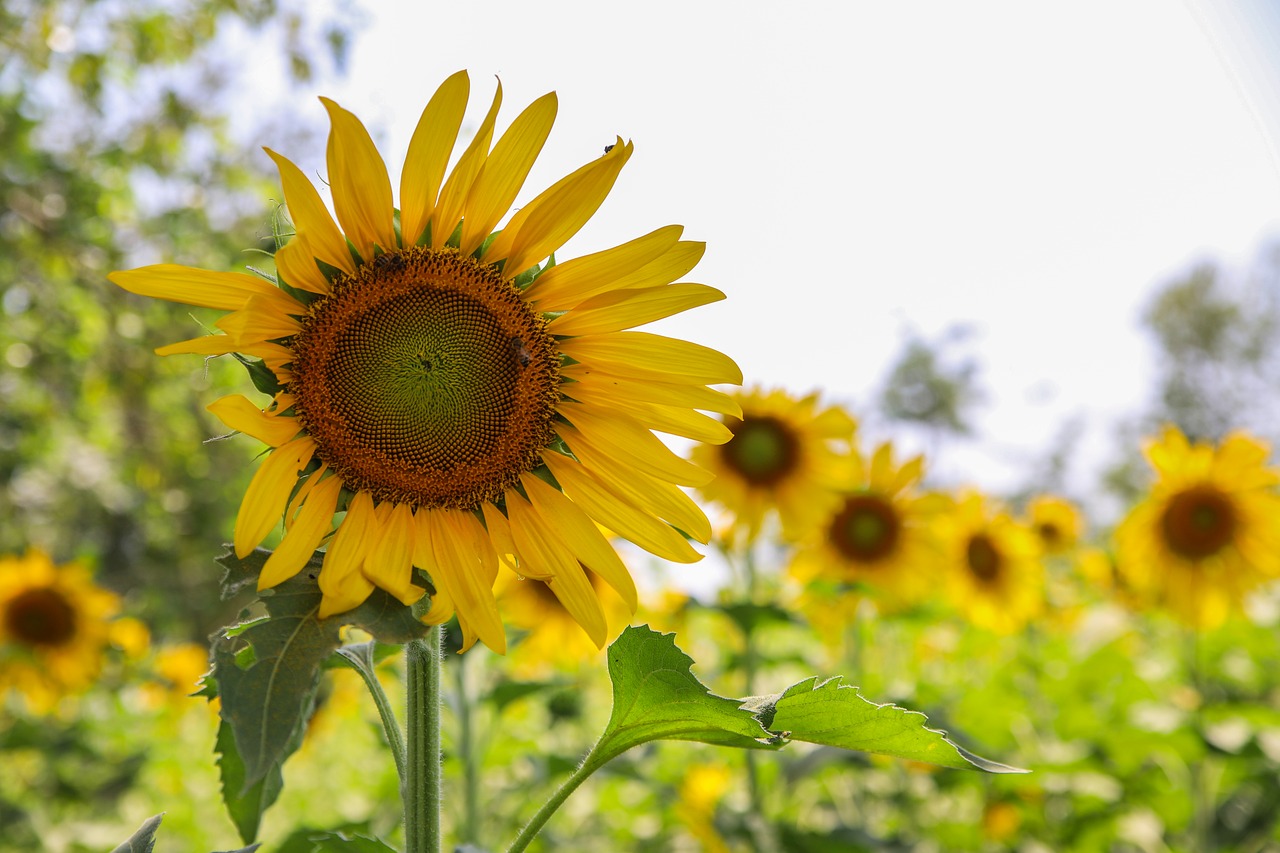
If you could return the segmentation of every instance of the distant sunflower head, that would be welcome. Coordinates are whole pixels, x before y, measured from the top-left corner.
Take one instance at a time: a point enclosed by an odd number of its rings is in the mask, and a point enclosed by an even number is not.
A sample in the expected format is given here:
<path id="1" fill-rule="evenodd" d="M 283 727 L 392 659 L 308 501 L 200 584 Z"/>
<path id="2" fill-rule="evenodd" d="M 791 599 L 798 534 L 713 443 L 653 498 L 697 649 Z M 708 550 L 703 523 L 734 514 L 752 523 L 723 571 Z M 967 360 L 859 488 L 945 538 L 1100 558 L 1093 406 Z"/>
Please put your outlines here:
<path id="1" fill-rule="evenodd" d="M 111 640 L 111 620 L 119 608 L 117 597 L 93 583 L 86 569 L 75 564 L 56 566 L 44 552 L 32 551 L 22 557 L 0 556 L 0 696 L 12 689 L 24 695 L 32 708 L 40 712 L 50 710 L 62 696 L 82 691 L 94 682 L 102 667 L 104 652 Z"/>
<path id="2" fill-rule="evenodd" d="M 884 442 L 868 459 L 855 452 L 848 477 L 828 518 L 799 543 L 791 565 L 791 574 L 802 582 L 853 586 L 890 610 L 921 601 L 937 583 L 941 555 L 934 528 L 948 502 L 940 496 L 922 492 L 918 489 L 923 472 L 923 458 L 918 456 L 899 464 L 894 464 L 892 444 Z"/>
<path id="3" fill-rule="evenodd" d="M 953 605 L 974 625 L 1002 633 L 1015 632 L 1042 609 L 1044 600 L 1044 579 L 1040 547 L 1035 534 L 1016 521 L 1005 511 L 992 505 L 978 493 L 968 493 L 958 500 L 944 532 L 948 556 L 948 586 Z"/>
<path id="4" fill-rule="evenodd" d="M 1027 512 L 1029 526 L 1039 539 L 1044 552 L 1049 555 L 1063 555 L 1071 552 L 1079 542 L 1084 528 L 1083 517 L 1074 504 L 1062 498 L 1048 495 L 1041 495 L 1032 499 L 1028 505 Z"/>
<path id="5" fill-rule="evenodd" d="M 708 542 L 711 525 L 681 487 L 704 485 L 711 475 L 672 453 L 653 431 L 720 444 L 733 437 L 727 426 L 706 413 L 738 416 L 739 405 L 709 384 L 741 382 L 737 365 L 717 351 L 634 328 L 724 297 L 706 285 L 677 282 L 700 260 L 705 244 L 681 240 L 681 227 L 667 226 L 610 249 L 558 263 L 552 255 L 596 213 L 633 150 L 619 138 L 602 155 L 527 201 L 518 198 L 549 133 L 558 107 L 554 93 L 535 100 L 494 140 L 502 87 L 469 143 L 448 169 L 470 93 L 468 75 L 459 71 L 430 100 L 409 144 L 396 209 L 386 166 L 358 118 L 324 98 L 332 124 L 325 165 L 335 218 L 301 168 L 274 152 L 295 234 L 277 251 L 275 280 L 163 264 L 112 274 L 111 281 L 134 293 L 223 310 L 215 334 L 161 348 L 159 353 L 240 354 L 272 399 L 264 408 L 239 395 L 223 398 L 209 407 L 227 426 L 266 442 L 272 449 L 249 484 L 235 527 L 235 550 L 244 557 L 283 520 L 285 535 L 263 570 L 259 587 L 271 587 L 296 574 L 315 550 L 323 548 L 321 617 L 346 612 L 379 586 L 409 604 L 425 593 L 413 568 L 424 569 L 434 590 L 427 619 L 459 617 L 467 647 L 478 638 L 499 651 L 506 643 L 493 589 L 500 565 L 545 584 L 599 647 L 606 641 L 606 618 L 584 566 L 615 590 L 634 612 L 635 583 L 597 527 L 598 522 L 664 559 L 690 563 L 700 558 L 684 536 Z"/>
<path id="6" fill-rule="evenodd" d="M 602 652 L 589 639 L 546 582 L 527 578 L 521 579 L 508 572 L 500 578 L 496 592 L 499 609 L 508 624 L 527 633 L 510 654 L 514 675 L 524 678 L 535 678 L 557 673 L 573 675 L 580 666 L 599 659 Z M 625 628 L 632 614 L 623 600 L 594 573 L 588 574 L 605 614 L 608 640 L 612 640 Z"/>
<path id="7" fill-rule="evenodd" d="M 1263 443 L 1240 433 L 1230 435 L 1218 446 L 1189 442 L 1179 430 L 1169 426 L 1159 439 L 1148 443 L 1145 454 L 1158 475 L 1148 494 L 1129 514 L 1116 531 L 1117 567 L 1133 590 L 1168 608 L 1179 618 L 1194 627 L 1209 628 L 1221 624 L 1249 593 L 1268 580 L 1280 577 L 1280 500 L 1273 491 L 1280 478 L 1266 463 L 1270 450 Z"/>
<path id="8" fill-rule="evenodd" d="M 728 539 L 752 541 L 775 511 L 779 519 L 784 537 L 793 540 L 820 522 L 837 500 L 836 492 L 856 428 L 855 420 L 839 406 L 822 407 L 816 393 L 799 399 L 784 391 L 755 388 L 736 395 L 742 414 L 724 418 L 731 437 L 720 445 L 695 447 L 692 460 L 715 475 L 715 479 L 698 489 L 704 498 L 721 506 L 729 516 Z"/>

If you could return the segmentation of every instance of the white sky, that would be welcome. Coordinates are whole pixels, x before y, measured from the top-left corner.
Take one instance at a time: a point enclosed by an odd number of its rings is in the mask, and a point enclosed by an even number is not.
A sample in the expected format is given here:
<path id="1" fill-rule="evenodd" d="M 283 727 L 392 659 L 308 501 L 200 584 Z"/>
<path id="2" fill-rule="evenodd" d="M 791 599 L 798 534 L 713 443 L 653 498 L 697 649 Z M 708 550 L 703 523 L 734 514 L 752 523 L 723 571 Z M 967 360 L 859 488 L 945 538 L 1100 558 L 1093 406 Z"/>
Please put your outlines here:
<path id="1" fill-rule="evenodd" d="M 357 36 L 348 78 L 323 90 L 369 124 L 396 178 L 413 126 L 437 84 L 460 67 L 471 71 L 474 127 L 500 75 L 505 93 L 500 130 L 535 97 L 553 89 L 560 95 L 559 119 L 521 201 L 598 154 L 616 134 L 635 141 L 636 151 L 604 208 L 559 257 L 597 251 L 674 221 L 709 246 L 704 260 L 689 278 L 724 289 L 728 300 L 661 323 L 653 331 L 696 340 L 734 356 L 748 380 L 802 392 L 821 387 L 833 401 L 868 402 L 900 348 L 905 325 L 931 336 L 955 321 L 974 323 L 988 401 L 978 414 L 982 443 L 948 452 L 938 462 L 946 477 L 999 488 L 1019 485 L 1024 460 L 1044 450 L 1067 416 L 1083 415 L 1089 473 L 1105 460 L 1113 419 L 1139 410 L 1147 398 L 1152 358 L 1137 318 L 1152 288 L 1204 258 L 1246 263 L 1261 239 L 1280 232 L 1280 171 L 1267 106 L 1265 57 L 1245 50 L 1259 45 L 1252 1 L 1142 0 L 1061 3 L 903 3 L 519 2 L 492 0 L 485 4 L 370 3 L 370 25 Z M 284 152 L 310 172 L 323 168 L 323 150 Z"/>

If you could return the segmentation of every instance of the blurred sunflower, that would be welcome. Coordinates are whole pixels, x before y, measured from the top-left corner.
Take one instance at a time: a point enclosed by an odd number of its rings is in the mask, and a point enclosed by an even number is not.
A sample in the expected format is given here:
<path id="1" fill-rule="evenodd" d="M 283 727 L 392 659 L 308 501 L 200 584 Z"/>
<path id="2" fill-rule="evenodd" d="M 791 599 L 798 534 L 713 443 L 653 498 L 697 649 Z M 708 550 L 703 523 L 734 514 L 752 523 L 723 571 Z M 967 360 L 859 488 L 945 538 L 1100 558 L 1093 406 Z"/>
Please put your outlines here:
<path id="1" fill-rule="evenodd" d="M 733 360 L 699 345 L 630 329 L 724 297 L 718 289 L 675 281 L 697 265 L 705 244 L 680 240 L 681 227 L 669 226 L 594 255 L 538 266 L 580 229 L 604 201 L 633 148 L 622 141 L 525 204 L 499 229 L 551 129 L 558 104 L 553 92 L 533 102 L 490 149 L 502 87 L 472 140 L 446 175 L 469 96 L 469 77 L 459 71 L 429 101 L 410 143 L 396 211 L 385 164 L 358 118 L 325 98 L 331 124 L 326 163 L 337 224 L 301 169 L 271 150 L 297 234 L 276 253 L 276 285 L 248 275 L 160 265 L 112 274 L 111 281 L 133 293 L 230 311 L 214 325 L 224 332 L 160 348 L 158 353 L 242 354 L 259 386 L 276 395 L 265 412 L 243 396 L 227 396 L 209 407 L 229 427 L 264 441 L 272 448 L 248 487 L 235 527 L 234 550 L 244 557 L 284 518 L 285 536 L 266 564 L 258 585 L 269 588 L 296 574 L 315 550 L 328 543 L 320 575 L 322 618 L 355 608 L 377 585 L 409 604 L 424 594 L 411 569 L 424 568 L 435 590 L 426 620 L 439 623 L 457 611 L 467 648 L 478 638 L 499 652 L 506 646 L 492 587 L 501 563 L 545 583 L 598 646 L 606 642 L 606 619 L 583 565 L 600 575 L 635 610 L 635 585 L 595 521 L 665 559 L 689 563 L 701 558 L 682 534 L 708 542 L 711 525 L 680 487 L 704 485 L 712 476 L 671 452 L 651 430 L 717 443 L 732 437 L 723 423 L 696 410 L 737 416 L 737 403 L 707 385 L 742 381 Z"/>
<path id="2" fill-rule="evenodd" d="M 1191 444 L 1179 430 L 1170 425 L 1158 440 L 1150 441 L 1143 452 L 1159 477 L 1144 500 L 1132 509 L 1116 531 L 1117 569 L 1135 591 L 1166 607 L 1192 627 L 1209 628 L 1222 624 L 1248 593 L 1266 581 L 1280 577 L 1280 498 L 1273 492 L 1280 476 L 1265 464 L 1270 450 L 1262 443 L 1239 432 L 1226 437 L 1218 448 L 1206 443 Z"/>
<path id="3" fill-rule="evenodd" d="M 530 678 L 544 675 L 550 670 L 573 672 L 581 664 L 597 657 L 601 652 L 561 603 L 547 583 L 532 579 L 521 579 L 509 572 L 500 577 L 496 591 L 499 610 L 508 624 L 528 632 L 511 653 L 513 672 L 517 677 Z M 608 640 L 615 639 L 627 625 L 632 614 L 625 602 L 594 573 L 588 574 L 605 614 Z"/>
<path id="4" fill-rule="evenodd" d="M 758 536 L 767 516 L 776 509 L 785 538 L 793 539 L 821 523 L 838 500 L 837 492 L 847 448 L 857 428 L 854 419 L 839 406 L 821 407 L 817 393 L 798 399 L 783 391 L 754 388 L 736 395 L 742 414 L 724 419 L 733 437 L 718 446 L 696 446 L 691 453 L 691 461 L 715 474 L 715 480 L 700 486 L 699 491 L 707 500 L 721 504 L 732 516 L 727 536 L 731 542 L 751 542 Z"/>
<path id="5" fill-rule="evenodd" d="M 1036 536 L 1004 511 L 993 507 L 980 494 L 970 493 L 959 498 L 946 526 L 945 538 L 948 550 L 950 596 L 954 604 L 972 624 L 1002 633 L 1015 632 L 1042 609 L 1044 594 L 1044 580 L 1040 547 Z"/>
<path id="6" fill-rule="evenodd" d="M 1070 553 L 1079 542 L 1084 530 L 1083 517 L 1075 505 L 1061 497 L 1043 495 L 1032 498 L 1027 508 L 1028 524 L 1038 537 L 1046 555 L 1062 555 Z"/>
<path id="7" fill-rule="evenodd" d="M 830 517 L 798 546 L 790 567 L 791 575 L 804 584 L 817 583 L 858 586 L 853 595 L 864 594 L 892 610 L 921 600 L 936 586 L 941 555 L 934 530 L 940 514 L 949 503 L 939 495 L 920 493 L 917 488 L 923 473 L 923 459 L 919 455 L 895 466 L 891 442 L 878 446 L 868 461 L 861 452 L 852 456 L 852 473 Z"/>
<path id="8" fill-rule="evenodd" d="M 12 689 L 24 695 L 30 707 L 38 713 L 50 712 L 61 697 L 81 691 L 93 684 L 102 669 L 105 649 L 112 641 L 111 619 L 118 612 L 119 602 L 114 594 L 95 585 L 86 569 L 78 564 L 56 566 L 46 554 L 33 550 L 22 557 L 0 556 L 0 697 Z"/>

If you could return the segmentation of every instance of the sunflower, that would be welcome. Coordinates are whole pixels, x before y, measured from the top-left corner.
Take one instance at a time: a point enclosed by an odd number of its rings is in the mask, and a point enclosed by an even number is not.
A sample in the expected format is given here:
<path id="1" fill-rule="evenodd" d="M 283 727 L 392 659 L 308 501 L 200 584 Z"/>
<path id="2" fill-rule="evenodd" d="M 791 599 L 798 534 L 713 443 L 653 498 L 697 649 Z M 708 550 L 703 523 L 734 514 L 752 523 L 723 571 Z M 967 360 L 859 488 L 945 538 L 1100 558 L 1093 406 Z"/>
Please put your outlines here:
<path id="1" fill-rule="evenodd" d="M 945 528 L 950 596 L 954 604 L 972 624 L 1005 634 L 1018 629 L 1042 609 L 1044 594 L 1044 578 L 1039 544 L 1035 535 L 1006 512 L 991 505 L 978 493 L 969 493 L 959 499 Z"/>
<path id="2" fill-rule="evenodd" d="M 1117 569 L 1135 591 L 1168 608 L 1181 620 L 1196 628 L 1211 628 L 1221 624 L 1232 610 L 1238 608 L 1247 594 L 1266 581 L 1280 576 L 1280 498 L 1272 491 L 1280 478 L 1266 463 L 1270 450 L 1262 443 L 1239 432 L 1226 437 L 1217 448 L 1205 443 L 1192 443 L 1172 425 L 1145 447 L 1145 455 L 1159 477 L 1144 500 L 1132 509 L 1116 531 Z"/>
<path id="3" fill-rule="evenodd" d="M 791 575 L 805 584 L 852 585 L 892 610 L 922 600 L 935 585 L 941 555 L 934 531 L 939 515 L 948 502 L 939 495 L 922 493 L 917 489 L 923 473 L 923 459 L 919 455 L 895 466 L 891 442 L 879 445 L 868 461 L 861 452 L 853 454 L 853 472 L 828 519 L 798 546 L 790 567 Z"/>
<path id="4" fill-rule="evenodd" d="M 715 479 L 698 489 L 703 497 L 724 507 L 731 516 L 726 539 L 750 542 L 757 537 L 771 511 L 777 510 L 784 537 L 793 540 L 820 523 L 838 500 L 837 494 L 847 448 L 857 428 L 854 419 L 839 406 L 821 407 L 817 393 L 798 399 L 784 391 L 755 388 L 737 394 L 742 416 L 725 418 L 732 437 L 718 446 L 696 446 L 691 453 L 692 461 L 715 474 Z"/>
<path id="5" fill-rule="evenodd" d="M 1031 500 L 1027 508 L 1028 523 L 1039 539 L 1044 552 L 1049 555 L 1067 555 L 1079 543 L 1084 527 L 1082 515 L 1074 504 L 1062 498 L 1048 495 L 1040 495 Z"/>
<path id="6" fill-rule="evenodd" d="M 25 696 L 31 708 L 39 712 L 50 711 L 61 697 L 82 691 L 94 682 L 101 671 L 105 650 L 111 641 L 111 620 L 120 605 L 115 595 L 95 585 L 86 569 L 78 564 L 56 566 L 45 553 L 32 550 L 23 557 L 0 556 L 0 696 L 13 689 Z"/>
<path id="7" fill-rule="evenodd" d="M 528 632 L 512 652 L 513 671 L 516 676 L 530 678 L 544 675 L 550 670 L 573 672 L 581 664 L 597 658 L 600 652 L 561 603 L 547 583 L 530 578 L 521 580 L 509 572 L 500 578 L 496 591 L 499 610 L 508 624 Z M 616 638 L 626 626 L 633 614 L 619 595 L 593 573 L 587 573 L 605 614 L 608 640 Z"/>
<path id="8" fill-rule="evenodd" d="M 457 612 L 468 648 L 476 639 L 501 652 L 506 640 L 492 589 L 501 564 L 548 586 L 599 647 L 606 641 L 606 619 L 583 565 L 600 575 L 634 611 L 637 593 L 627 570 L 596 526 L 596 521 L 662 558 L 685 563 L 701 558 L 682 534 L 708 542 L 711 525 L 681 487 L 704 485 L 712 476 L 673 453 L 652 430 L 717 443 L 732 437 L 722 422 L 697 410 L 736 416 L 737 403 L 707 385 L 742 381 L 734 361 L 704 346 L 630 329 L 724 297 L 702 284 L 676 283 L 702 256 L 705 244 L 681 240 L 682 228 L 671 225 L 607 250 L 555 264 L 553 254 L 597 211 L 633 150 L 620 138 L 600 156 L 520 206 L 499 230 L 550 130 L 558 104 L 552 92 L 527 107 L 491 148 L 502 86 L 474 137 L 445 175 L 469 97 L 469 77 L 461 71 L 448 79 L 429 101 L 410 142 L 395 210 L 386 166 L 359 119 L 328 99 L 327 177 L 337 223 L 301 168 L 272 151 L 296 233 L 276 254 L 276 281 L 163 264 L 112 274 L 111 281 L 131 292 L 230 312 L 214 323 L 223 332 L 160 348 L 158 353 L 238 354 L 273 400 L 264 410 L 243 396 L 226 396 L 209 407 L 228 426 L 272 447 L 250 482 L 235 525 L 234 551 L 245 556 L 283 519 L 285 535 L 260 575 L 259 587 L 269 588 L 296 574 L 314 551 L 326 545 L 320 577 L 322 619 L 355 608 L 378 586 L 409 604 L 423 596 L 412 567 L 424 569 L 434 589 L 427 621 L 440 622 Z"/>

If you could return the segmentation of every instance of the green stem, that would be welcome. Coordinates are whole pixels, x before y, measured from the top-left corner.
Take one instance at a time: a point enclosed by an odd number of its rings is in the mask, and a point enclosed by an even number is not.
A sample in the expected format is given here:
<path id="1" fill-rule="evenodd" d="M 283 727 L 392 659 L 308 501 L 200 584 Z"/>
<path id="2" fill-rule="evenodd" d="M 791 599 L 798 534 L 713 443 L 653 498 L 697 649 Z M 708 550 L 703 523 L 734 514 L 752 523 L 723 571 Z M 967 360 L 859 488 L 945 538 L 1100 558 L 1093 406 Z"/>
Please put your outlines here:
<path id="1" fill-rule="evenodd" d="M 397 772 L 401 785 L 405 785 L 405 747 L 404 738 L 388 697 L 381 685 L 372 667 L 367 669 L 363 666 L 351 665 L 363 680 L 375 703 L 389 744 L 395 761 Z"/>
<path id="2" fill-rule="evenodd" d="M 407 728 L 406 773 L 402 785 L 402 798 L 404 803 L 406 853 L 441 853 L 440 812 L 442 777 L 440 731 L 441 727 L 441 635 L 439 627 L 433 626 L 424 639 L 410 641 L 406 646 L 407 692 Z"/>
<path id="3" fill-rule="evenodd" d="M 598 752 L 599 744 L 588 753 L 580 765 L 543 805 L 508 848 L 506 853 L 518 853 L 523 852 L 552 815 L 583 782 L 594 772 L 606 763 L 613 756 L 602 758 Z"/>
<path id="4" fill-rule="evenodd" d="M 458 753 L 463 767 L 464 779 L 464 816 L 460 842 L 480 845 L 479 795 L 479 764 L 473 733 L 472 706 L 467 676 L 468 655 L 460 655 L 455 662 L 456 709 L 459 727 Z"/>

